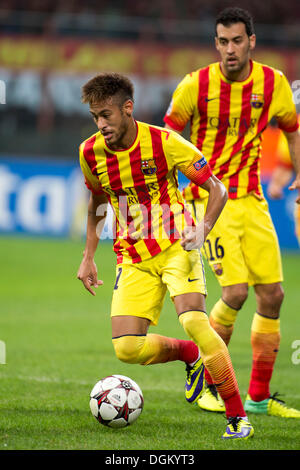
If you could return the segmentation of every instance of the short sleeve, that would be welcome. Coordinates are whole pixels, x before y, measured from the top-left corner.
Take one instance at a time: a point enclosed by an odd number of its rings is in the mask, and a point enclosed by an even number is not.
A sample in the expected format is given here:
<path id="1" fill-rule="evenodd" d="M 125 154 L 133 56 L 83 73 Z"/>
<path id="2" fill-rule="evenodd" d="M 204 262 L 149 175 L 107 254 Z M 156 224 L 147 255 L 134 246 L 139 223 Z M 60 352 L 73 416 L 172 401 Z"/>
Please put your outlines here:
<path id="1" fill-rule="evenodd" d="M 172 165 L 180 170 L 192 182 L 199 186 L 205 182 L 212 174 L 210 167 L 205 157 L 199 149 L 191 143 L 175 132 L 171 131 L 168 141 L 169 157 L 172 161 Z"/>
<path id="2" fill-rule="evenodd" d="M 80 166 L 85 179 L 85 183 L 88 189 L 94 194 L 98 195 L 103 193 L 101 186 L 97 177 L 93 174 L 91 169 L 85 157 L 85 143 L 84 143 L 80 145 L 79 150 L 79 154 Z"/>
<path id="3" fill-rule="evenodd" d="M 171 102 L 167 111 L 164 117 L 164 122 L 170 127 L 175 130 L 180 132 L 184 129 L 186 125 L 190 120 L 193 115 L 194 110 L 195 96 L 197 96 L 196 84 L 194 74 L 186 75 L 184 79 L 179 83 L 173 94 Z"/>
<path id="4" fill-rule="evenodd" d="M 298 123 L 296 108 L 293 98 L 292 91 L 287 79 L 282 72 L 277 72 L 275 94 L 274 98 L 276 103 L 275 117 L 278 123 L 280 129 L 286 132 L 293 132 L 297 130 L 299 126 Z"/>

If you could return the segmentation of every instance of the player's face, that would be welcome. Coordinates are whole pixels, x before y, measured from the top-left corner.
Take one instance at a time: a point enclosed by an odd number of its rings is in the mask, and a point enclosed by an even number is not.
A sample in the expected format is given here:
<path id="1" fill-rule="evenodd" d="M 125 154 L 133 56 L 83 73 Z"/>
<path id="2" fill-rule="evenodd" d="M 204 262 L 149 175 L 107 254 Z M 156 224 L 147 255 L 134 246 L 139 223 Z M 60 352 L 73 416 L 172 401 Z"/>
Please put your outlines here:
<path id="1" fill-rule="evenodd" d="M 127 100 L 122 106 L 113 98 L 108 99 L 108 100 L 90 105 L 90 111 L 99 130 L 104 137 L 107 144 L 113 149 L 126 148 L 127 144 L 126 139 L 129 132 L 129 128 L 132 121 L 133 104 L 131 100 Z"/>
<path id="2" fill-rule="evenodd" d="M 217 24 L 217 35 L 215 39 L 216 47 L 221 56 L 222 68 L 228 78 L 234 77 L 234 79 L 240 79 L 247 78 L 242 76 L 249 66 L 250 51 L 254 49 L 255 45 L 255 35 L 248 37 L 244 23 L 236 23 L 229 26 L 225 26 L 221 24 Z"/>

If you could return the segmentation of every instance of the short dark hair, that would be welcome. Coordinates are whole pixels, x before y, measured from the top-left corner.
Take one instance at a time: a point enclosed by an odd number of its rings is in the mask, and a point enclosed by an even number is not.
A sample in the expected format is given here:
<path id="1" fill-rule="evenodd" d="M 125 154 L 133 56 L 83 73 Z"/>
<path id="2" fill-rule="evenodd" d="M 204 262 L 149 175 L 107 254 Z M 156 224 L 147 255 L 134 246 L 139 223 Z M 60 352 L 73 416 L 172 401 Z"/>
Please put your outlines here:
<path id="1" fill-rule="evenodd" d="M 134 87 L 131 81 L 127 77 L 117 73 L 100 73 L 88 81 L 82 88 L 82 102 L 85 103 L 92 104 L 106 100 L 112 97 L 117 97 L 120 105 L 121 105 L 128 100 L 133 100 L 134 92 Z"/>
<path id="2" fill-rule="evenodd" d="M 251 15 L 247 10 L 237 7 L 228 7 L 221 11 L 218 15 L 216 19 L 215 25 L 216 35 L 217 37 L 217 24 L 221 24 L 225 26 L 230 26 L 231 24 L 240 23 L 238 22 L 244 23 L 247 35 L 250 36 L 254 34 L 254 30 L 253 19 Z"/>

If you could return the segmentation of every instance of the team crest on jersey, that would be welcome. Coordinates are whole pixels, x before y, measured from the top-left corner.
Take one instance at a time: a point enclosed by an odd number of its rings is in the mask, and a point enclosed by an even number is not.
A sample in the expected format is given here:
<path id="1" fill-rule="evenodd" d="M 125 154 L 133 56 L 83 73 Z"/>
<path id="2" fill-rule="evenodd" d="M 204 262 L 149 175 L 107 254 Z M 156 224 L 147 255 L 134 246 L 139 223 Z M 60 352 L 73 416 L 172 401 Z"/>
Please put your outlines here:
<path id="1" fill-rule="evenodd" d="M 218 264 L 214 264 L 213 267 L 214 271 L 217 276 L 219 276 L 223 274 L 223 270 L 222 265 L 221 263 L 216 263 Z"/>
<path id="2" fill-rule="evenodd" d="M 251 101 L 250 99 L 251 105 L 252 107 L 258 109 L 262 107 L 264 103 L 264 95 L 262 94 L 252 94 L 251 97 Z"/>
<path id="3" fill-rule="evenodd" d="M 204 158 L 206 157 L 202 157 L 202 158 L 193 164 L 194 168 L 198 171 L 204 167 L 207 163 L 206 159 Z"/>
<path id="4" fill-rule="evenodd" d="M 142 160 L 141 165 L 141 169 L 143 174 L 146 175 L 152 175 L 156 173 L 157 169 L 154 159 L 151 159 L 147 160 Z"/>

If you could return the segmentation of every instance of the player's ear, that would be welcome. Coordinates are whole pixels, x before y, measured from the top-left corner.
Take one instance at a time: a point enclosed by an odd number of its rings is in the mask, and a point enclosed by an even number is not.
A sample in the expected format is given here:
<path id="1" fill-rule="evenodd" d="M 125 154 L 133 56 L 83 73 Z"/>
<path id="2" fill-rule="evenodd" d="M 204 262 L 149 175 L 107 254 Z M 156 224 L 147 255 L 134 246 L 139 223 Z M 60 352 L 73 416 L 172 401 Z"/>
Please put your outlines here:
<path id="1" fill-rule="evenodd" d="M 215 37 L 215 46 L 218 51 L 219 49 L 218 45 L 219 47 L 218 38 L 216 35 Z"/>
<path id="2" fill-rule="evenodd" d="M 123 105 L 123 111 L 128 115 L 126 116 L 131 116 L 133 112 L 133 101 L 131 100 L 127 100 Z"/>
<path id="3" fill-rule="evenodd" d="M 256 43 L 256 36 L 257 35 L 253 34 L 249 37 L 250 48 L 251 52 L 255 47 Z"/>

